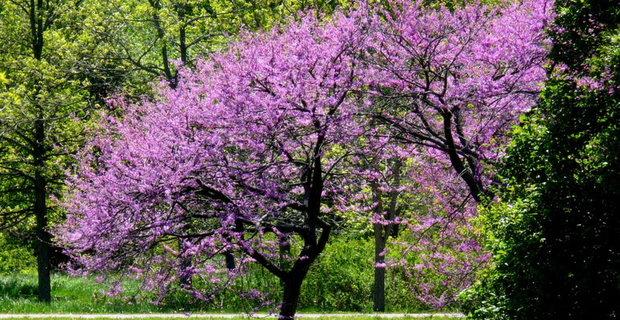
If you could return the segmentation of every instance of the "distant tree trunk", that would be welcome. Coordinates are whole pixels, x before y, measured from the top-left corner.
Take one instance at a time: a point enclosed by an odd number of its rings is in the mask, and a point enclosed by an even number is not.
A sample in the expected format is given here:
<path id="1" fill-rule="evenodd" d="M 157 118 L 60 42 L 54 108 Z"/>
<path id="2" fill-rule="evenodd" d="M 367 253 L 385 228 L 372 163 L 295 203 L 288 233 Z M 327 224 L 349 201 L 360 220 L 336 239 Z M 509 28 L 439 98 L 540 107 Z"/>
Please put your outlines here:
<path id="1" fill-rule="evenodd" d="M 286 243 L 285 245 L 281 244 L 280 243 L 279 250 L 279 268 L 284 271 L 289 269 L 290 267 L 290 263 L 288 259 L 288 255 L 290 254 L 290 250 L 291 248 L 290 243 Z M 280 283 L 283 287 L 285 285 L 284 281 L 280 278 Z"/>
<path id="2" fill-rule="evenodd" d="M 374 224 L 375 246 L 375 269 L 374 277 L 375 275 L 374 284 L 374 297 L 373 310 L 377 312 L 385 312 L 385 274 L 386 270 L 385 267 L 376 265 L 385 263 L 385 258 L 383 254 L 382 254 L 385 248 L 385 244 L 384 229 L 383 225 L 376 223 L 378 224 Z"/>
<path id="3" fill-rule="evenodd" d="M 392 223 L 385 225 L 381 223 L 375 223 L 373 227 L 375 242 L 375 271 L 373 310 L 377 312 L 385 312 L 385 275 L 386 273 L 384 252 L 386 248 L 386 244 L 390 236 L 397 232 L 396 225 Z M 400 186 L 402 164 L 400 160 L 396 160 L 393 165 L 391 174 L 393 178 L 392 190 L 388 193 L 389 199 L 389 206 L 386 213 L 383 204 L 382 193 L 376 181 L 371 184 L 373 195 L 373 202 L 377 204 L 375 207 L 375 213 L 384 215 L 384 219 L 388 221 L 393 221 L 398 215 L 398 210 L 397 203 L 399 192 L 395 190 Z"/>
<path id="4" fill-rule="evenodd" d="M 45 143 L 46 137 L 43 107 L 38 100 L 40 89 L 38 81 L 35 81 L 35 91 L 33 95 L 34 107 L 38 114 L 34 122 L 34 141 L 32 141 L 32 151 L 34 170 L 34 200 L 33 209 L 36 220 L 38 280 L 38 297 L 41 302 L 49 303 L 51 301 L 50 262 L 49 256 L 51 236 L 46 230 L 48 223 L 46 198 L 47 200 L 47 181 L 44 173 L 46 152 Z M 29 1 L 29 17 L 33 57 L 40 62 L 42 61 L 42 55 L 44 44 L 44 32 L 47 26 L 44 24 L 45 14 L 49 9 L 46 5 L 43 0 Z"/>
<path id="5" fill-rule="evenodd" d="M 39 207 L 42 211 L 37 210 L 36 216 L 37 224 L 37 250 L 38 258 L 37 256 L 38 272 L 38 293 L 39 301 L 47 303 L 51 302 L 50 260 L 49 257 L 49 245 L 51 238 L 49 234 L 45 229 L 47 225 L 47 219 L 45 207 Z M 41 197 L 46 195 L 37 194 L 37 206 L 41 206 Z M 43 205 L 45 205 L 45 197 L 42 201 Z"/>
<path id="6" fill-rule="evenodd" d="M 179 278 L 179 282 L 182 288 L 191 288 L 191 282 L 192 278 L 191 274 L 186 270 L 191 267 L 192 264 L 191 257 L 186 257 L 182 256 L 186 249 L 183 240 L 179 239 L 178 242 L 180 257 L 180 269 L 181 274 Z"/>

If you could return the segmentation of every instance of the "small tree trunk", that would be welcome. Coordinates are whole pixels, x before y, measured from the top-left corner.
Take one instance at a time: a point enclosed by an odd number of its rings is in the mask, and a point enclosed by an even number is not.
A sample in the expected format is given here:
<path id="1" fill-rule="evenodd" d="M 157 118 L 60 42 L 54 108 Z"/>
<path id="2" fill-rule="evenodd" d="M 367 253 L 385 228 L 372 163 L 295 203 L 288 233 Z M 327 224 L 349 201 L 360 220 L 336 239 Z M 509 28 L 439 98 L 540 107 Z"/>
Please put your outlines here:
<path id="1" fill-rule="evenodd" d="M 179 239 L 178 242 L 180 258 L 180 271 L 181 273 L 179 281 L 182 288 L 187 288 L 191 287 L 191 276 L 186 272 L 189 267 L 191 267 L 192 262 L 190 257 L 183 257 L 182 255 L 186 249 L 183 240 Z"/>
<path id="2" fill-rule="evenodd" d="M 377 312 L 385 312 L 385 267 L 375 265 L 374 286 L 374 297 L 373 310 Z M 374 224 L 375 246 L 375 264 L 382 264 L 385 262 L 385 258 L 382 254 L 385 248 L 385 238 L 383 234 L 383 226 L 380 224 Z"/>
<path id="3" fill-rule="evenodd" d="M 40 302 L 51 303 L 51 288 L 50 271 L 49 248 L 48 244 L 49 236 L 43 226 L 47 225 L 46 221 L 47 219 L 37 214 L 37 250 L 38 258 L 37 256 L 38 272 L 38 297 Z M 40 220 L 44 220 L 46 222 L 40 222 Z"/>
<path id="4" fill-rule="evenodd" d="M 46 198 L 47 200 L 47 181 L 43 173 L 45 166 L 45 129 L 43 108 L 37 101 L 33 106 L 38 113 L 35 122 L 34 142 L 32 154 L 34 162 L 34 168 L 35 172 L 34 181 L 34 205 L 33 210 L 36 220 L 38 280 L 38 297 L 41 302 L 49 303 L 51 299 L 50 268 L 51 268 L 50 257 L 50 249 L 49 245 L 51 238 L 50 234 L 46 230 L 48 222 Z M 44 23 L 47 8 L 43 0 L 32 1 L 29 2 L 30 20 L 30 28 L 32 43 L 33 57 L 40 62 L 42 59 L 42 54 L 44 46 L 44 32 L 47 27 Z M 33 96 L 35 102 L 40 91 L 39 83 L 35 82 L 35 92 Z"/>

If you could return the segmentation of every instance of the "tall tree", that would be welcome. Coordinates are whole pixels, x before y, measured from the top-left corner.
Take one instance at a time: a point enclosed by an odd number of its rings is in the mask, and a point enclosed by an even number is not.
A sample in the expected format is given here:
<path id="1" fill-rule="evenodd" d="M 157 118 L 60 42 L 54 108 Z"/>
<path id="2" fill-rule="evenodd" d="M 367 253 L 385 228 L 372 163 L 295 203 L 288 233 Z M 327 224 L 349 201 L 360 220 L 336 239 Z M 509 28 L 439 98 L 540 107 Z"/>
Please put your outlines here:
<path id="1" fill-rule="evenodd" d="M 80 28 L 75 17 L 78 11 L 71 1 L 0 1 L 0 35 L 3 45 L 0 51 L 0 68 L 4 84 L 0 88 L 0 149 L 0 174 L 2 181 L 0 188 L 0 223 L 5 228 L 28 222 L 34 216 L 37 245 L 37 260 L 39 279 L 39 300 L 50 302 L 50 235 L 46 228 L 54 211 L 49 201 L 51 195 L 60 193 L 62 184 L 63 172 L 58 166 L 69 161 L 68 155 L 74 151 L 83 125 L 80 121 L 88 116 L 88 107 L 92 106 L 91 85 L 85 72 L 77 62 L 98 46 L 94 45 L 87 47 L 80 37 Z"/>
<path id="2" fill-rule="evenodd" d="M 331 22 L 322 23 L 310 16 L 270 33 L 251 36 L 233 44 L 225 53 L 217 54 L 197 63 L 195 72 L 184 69 L 174 90 L 165 82 L 159 86 L 157 99 L 123 107 L 127 112 L 121 120 L 106 116 L 99 135 L 85 149 L 77 176 L 71 178 L 73 191 L 66 202 L 69 215 L 65 224 L 56 230 L 56 234 L 80 265 L 90 271 L 114 270 L 118 266 L 143 278 L 146 289 L 164 294 L 173 288 L 177 278 L 190 276 L 195 281 L 206 279 L 203 287 L 180 286 L 197 297 L 209 300 L 220 282 L 238 276 L 246 264 L 254 261 L 279 278 L 283 284 L 280 318 L 292 319 L 296 311 L 301 285 L 311 265 L 326 246 L 334 224 L 336 210 L 343 201 L 340 197 L 350 148 L 366 127 L 354 121 L 354 114 L 364 102 L 358 93 L 362 88 L 358 66 L 349 55 L 366 38 L 352 19 L 339 15 Z M 279 264 L 279 248 L 293 240 L 301 244 L 291 264 Z M 234 271 L 223 272 L 219 254 L 225 251 L 236 252 L 237 265 Z M 260 297 L 260 293 L 250 292 L 251 297 Z"/>

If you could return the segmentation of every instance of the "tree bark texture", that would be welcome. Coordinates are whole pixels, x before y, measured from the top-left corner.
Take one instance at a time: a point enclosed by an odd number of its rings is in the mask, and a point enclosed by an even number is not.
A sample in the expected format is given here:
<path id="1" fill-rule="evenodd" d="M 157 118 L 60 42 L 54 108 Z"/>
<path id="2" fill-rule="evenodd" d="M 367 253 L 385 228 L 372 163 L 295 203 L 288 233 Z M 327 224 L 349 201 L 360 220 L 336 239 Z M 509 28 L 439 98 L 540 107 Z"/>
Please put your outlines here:
<path id="1" fill-rule="evenodd" d="M 304 276 L 297 276 L 299 277 L 289 279 L 284 281 L 283 295 L 282 306 L 280 312 L 279 319 L 284 320 L 290 320 L 294 319 L 298 304 L 300 295 L 300 290 L 303 280 Z"/>
<path id="2" fill-rule="evenodd" d="M 34 151 L 35 177 L 34 212 L 36 219 L 37 249 L 38 281 L 38 296 L 40 301 L 48 303 L 51 301 L 50 267 L 51 267 L 49 255 L 51 236 L 46 230 L 48 223 L 46 198 L 47 200 L 47 182 L 42 172 L 44 168 L 44 157 L 45 153 L 44 144 L 45 134 L 44 122 L 40 119 L 35 121 L 35 135 L 36 139 Z"/>

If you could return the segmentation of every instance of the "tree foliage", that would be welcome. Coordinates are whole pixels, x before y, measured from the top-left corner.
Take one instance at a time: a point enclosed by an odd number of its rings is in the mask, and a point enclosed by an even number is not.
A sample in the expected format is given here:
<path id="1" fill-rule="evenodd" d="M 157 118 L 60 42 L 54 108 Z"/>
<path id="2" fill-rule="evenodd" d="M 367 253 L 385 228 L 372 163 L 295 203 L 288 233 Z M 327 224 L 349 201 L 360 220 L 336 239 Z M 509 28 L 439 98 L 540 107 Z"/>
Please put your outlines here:
<path id="1" fill-rule="evenodd" d="M 473 282 L 475 273 L 489 258 L 484 254 L 469 220 L 476 216 L 477 204 L 493 199 L 492 186 L 497 182 L 496 167 L 511 128 L 523 114 L 534 107 L 546 76 L 545 63 L 550 47 L 544 31 L 551 21 L 552 1 L 535 1 L 498 5 L 482 5 L 478 3 L 447 7 L 439 4 L 430 8 L 421 6 L 419 2 L 394 1 L 376 13 L 376 31 L 369 55 L 361 57 L 369 62 L 368 76 L 373 92 L 374 103 L 368 113 L 376 123 L 385 128 L 393 142 L 407 151 L 407 157 L 416 164 L 407 178 L 414 181 L 414 192 L 428 195 L 422 197 L 424 211 L 400 222 L 414 234 L 410 243 L 403 243 L 403 254 L 410 256 L 391 263 L 404 267 L 411 280 L 414 295 L 438 309 L 453 302 L 458 292 Z M 435 271 L 435 278 L 428 275 L 429 270 Z"/>
<path id="2" fill-rule="evenodd" d="M 240 32 L 265 30 L 312 6 L 318 12 L 332 12 L 339 4 L 338 2 L 318 0 L 314 1 L 276 0 L 261 1 L 227 0 L 198 1 L 193 0 L 116 0 L 95 2 L 89 6 L 89 14 L 84 17 L 86 23 L 95 36 L 96 40 L 109 45 L 96 53 L 93 58 L 106 61 L 110 71 L 126 95 L 132 94 L 137 96 L 150 90 L 148 84 L 161 78 L 166 79 L 172 87 L 176 86 L 178 79 L 178 67 L 183 66 L 192 68 L 197 58 L 205 56 L 221 48 L 232 39 L 235 39 Z"/>
<path id="3" fill-rule="evenodd" d="M 172 289 L 177 279 L 190 279 L 180 287 L 203 300 L 211 300 L 210 290 L 214 290 L 243 271 L 247 262 L 254 261 L 282 280 L 284 287 L 280 316 L 290 318 L 295 314 L 301 284 L 312 263 L 324 249 L 334 225 L 335 212 L 341 203 L 343 179 L 350 148 L 365 128 L 352 117 L 365 100 L 357 93 L 361 88 L 358 65 L 353 62 L 350 54 L 365 37 L 349 18 L 342 16 L 335 22 L 322 23 L 309 15 L 303 20 L 269 33 L 249 36 L 231 45 L 227 52 L 212 55 L 196 64 L 196 72 L 185 70 L 174 90 L 162 82 L 157 100 L 126 106 L 122 99 L 115 103 L 126 111 L 121 121 L 105 114 L 101 131 L 84 151 L 78 175 L 71 179 L 73 191 L 65 203 L 69 214 L 66 224 L 55 233 L 80 263 L 90 271 L 103 271 L 130 264 L 135 276 L 143 279 L 146 288 L 164 293 Z M 300 249 L 287 268 L 277 263 L 279 246 L 300 240 Z M 224 269 L 219 253 L 236 252 L 236 268 Z M 253 298 L 263 298 L 258 292 L 244 293 Z M 340 145 L 342 152 L 333 152 Z"/>
<path id="4" fill-rule="evenodd" d="M 49 201 L 51 195 L 59 195 L 62 191 L 63 172 L 61 166 L 71 161 L 70 155 L 79 145 L 83 125 L 81 121 L 88 117 L 88 110 L 93 106 L 91 90 L 94 86 L 89 80 L 83 65 L 77 62 L 98 48 L 96 44 L 87 45 L 79 36 L 83 30 L 74 18 L 78 9 L 69 1 L 32 1 L 28 2 L 2 1 L 0 5 L 0 35 L 3 45 L 0 51 L 0 106 L 0 175 L 2 179 L 0 186 L 0 225 L 5 229 L 32 223 L 36 234 L 40 300 L 50 302 L 49 262 L 51 238 L 46 228 L 55 211 Z"/>

